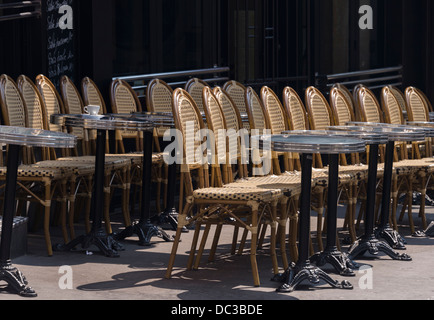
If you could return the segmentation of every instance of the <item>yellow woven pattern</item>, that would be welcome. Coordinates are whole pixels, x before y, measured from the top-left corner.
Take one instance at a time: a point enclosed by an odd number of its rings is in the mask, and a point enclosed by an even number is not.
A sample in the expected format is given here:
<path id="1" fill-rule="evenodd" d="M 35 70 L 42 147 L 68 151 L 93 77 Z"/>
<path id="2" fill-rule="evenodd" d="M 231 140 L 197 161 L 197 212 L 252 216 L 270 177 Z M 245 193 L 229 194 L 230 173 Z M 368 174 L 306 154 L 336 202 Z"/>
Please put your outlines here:
<path id="1" fill-rule="evenodd" d="M 249 103 L 250 104 L 253 118 L 254 125 L 254 129 L 259 130 L 259 134 L 262 134 L 263 130 L 267 129 L 267 127 L 265 117 L 263 113 L 262 107 L 256 95 L 252 94 Z"/>
<path id="2" fill-rule="evenodd" d="M 407 110 L 406 105 L 405 99 L 404 99 L 402 94 L 395 88 L 391 87 L 390 90 L 393 95 L 397 101 L 402 111 L 406 111 Z"/>
<path id="3" fill-rule="evenodd" d="M 45 102 L 47 114 L 48 119 L 49 118 L 55 114 L 61 114 L 61 110 L 55 93 L 50 86 L 46 83 L 41 83 L 42 93 Z M 52 124 L 49 121 L 49 129 L 50 131 L 54 131 L 61 132 L 62 130 L 61 126 Z"/>
<path id="4" fill-rule="evenodd" d="M 375 102 L 375 101 L 371 95 L 366 93 L 363 97 L 362 102 L 362 108 L 364 108 L 366 116 L 366 121 L 369 122 L 380 123 L 381 121 L 378 108 Z"/>
<path id="5" fill-rule="evenodd" d="M 182 125 L 182 129 L 184 137 L 184 144 L 188 149 L 185 156 L 186 158 L 187 164 L 193 165 L 196 164 L 200 164 L 200 161 L 195 159 L 195 150 L 197 150 L 202 143 L 195 138 L 196 133 L 200 130 L 200 126 L 198 117 L 196 112 L 194 108 L 189 99 L 184 96 L 179 97 L 178 106 L 179 110 L 178 111 L 180 120 Z M 194 146 L 193 150 L 189 149 Z"/>
<path id="6" fill-rule="evenodd" d="M 339 93 L 335 100 L 335 106 L 337 113 L 337 121 L 338 121 L 337 125 L 343 125 L 351 121 L 352 121 L 351 116 L 351 114 L 347 102 L 343 96 Z"/>
<path id="7" fill-rule="evenodd" d="M 152 94 L 150 98 L 152 102 L 154 112 L 172 113 L 172 94 L 168 88 L 164 85 L 159 83 L 153 87 Z"/>
<path id="8" fill-rule="evenodd" d="M 65 103 L 68 107 L 69 113 L 72 114 L 82 114 L 83 112 L 82 108 L 82 104 L 80 100 L 75 89 L 69 81 L 67 81 L 66 84 L 66 93 L 65 91 L 66 99 Z M 72 134 L 77 136 L 79 139 L 83 139 L 84 135 L 83 129 L 75 127 L 73 127 L 71 132 Z"/>
<path id="9" fill-rule="evenodd" d="M 400 111 L 401 113 L 400 107 L 397 101 L 391 93 L 389 92 L 387 95 L 387 106 L 389 114 L 391 124 L 402 124 L 401 120 L 401 116 Z"/>
<path id="10" fill-rule="evenodd" d="M 233 187 L 231 188 L 209 188 L 196 190 L 194 193 L 194 197 L 197 199 L 216 200 L 229 200 L 252 201 L 263 201 L 268 202 L 279 199 L 281 196 L 281 189 L 263 189 L 251 187 L 252 188 L 239 188 Z"/>
<path id="11" fill-rule="evenodd" d="M 235 107 L 231 101 L 230 101 L 226 95 L 226 94 L 221 91 L 218 91 L 216 95 L 219 101 L 221 107 L 223 111 L 226 122 L 227 129 L 233 129 L 238 132 L 240 129 L 238 120 L 236 112 L 234 109 Z"/>
<path id="12" fill-rule="evenodd" d="M 103 114 L 104 110 L 102 109 L 103 103 L 101 100 L 100 96 L 96 87 L 91 83 L 89 83 L 87 87 L 87 94 L 88 104 L 90 105 L 94 105 L 101 106 L 100 112 L 98 113 Z"/>
<path id="13" fill-rule="evenodd" d="M 23 102 L 19 92 L 15 85 L 11 81 L 6 80 L 5 88 L 5 92 L 6 104 L 8 110 L 9 120 L 11 126 L 24 127 L 26 126 L 25 111 Z"/>
<path id="14" fill-rule="evenodd" d="M 226 146 L 225 140 L 226 136 L 225 131 L 221 131 L 225 130 L 224 117 L 221 111 L 217 99 L 212 95 L 208 95 L 207 100 L 207 105 L 210 112 L 210 115 L 214 131 L 215 142 L 216 148 L 216 152 L 218 159 L 222 159 L 225 163 L 226 150 L 225 146 Z"/>
<path id="15" fill-rule="evenodd" d="M 277 101 L 274 95 L 270 93 L 268 93 L 266 97 L 266 104 L 267 104 L 266 108 L 268 112 L 269 115 L 272 134 L 280 134 L 284 131 L 286 130 L 284 113 L 279 101 Z"/>
<path id="16" fill-rule="evenodd" d="M 227 92 L 234 102 L 240 113 L 246 113 L 245 90 L 245 89 L 241 87 L 234 82 L 232 82 L 227 86 L 226 90 Z"/>
<path id="17" fill-rule="evenodd" d="M 292 128 L 295 130 L 307 130 L 305 118 L 305 112 L 304 108 L 300 103 L 300 102 L 295 96 L 291 95 L 290 95 L 287 102 L 288 110 L 290 116 L 290 120 L 292 123 Z"/>
<path id="18" fill-rule="evenodd" d="M 37 129 L 45 129 L 44 126 L 42 107 L 41 103 L 33 87 L 26 80 L 23 84 L 22 93 L 24 100 L 26 104 L 28 117 L 28 123 L 29 127 Z"/>
<path id="19" fill-rule="evenodd" d="M 116 109 L 116 113 L 125 114 L 129 114 L 133 112 L 137 112 L 138 110 L 135 99 L 133 95 L 129 89 L 125 86 L 121 84 L 116 88 L 115 97 Z M 131 131 L 122 131 L 121 134 L 124 137 L 130 137 L 134 138 L 138 136 L 137 132 Z"/>
<path id="20" fill-rule="evenodd" d="M 198 82 L 196 82 L 188 88 L 188 91 L 195 102 L 200 112 L 202 112 L 204 111 L 202 98 L 204 85 Z"/>
<path id="21" fill-rule="evenodd" d="M 410 96 L 410 100 L 411 108 L 413 115 L 414 122 L 415 121 L 425 122 L 428 121 L 428 120 L 426 116 L 426 108 L 424 103 L 420 96 L 415 92 L 413 91 Z"/>
<path id="22" fill-rule="evenodd" d="M 312 120 L 315 128 L 313 129 L 318 130 L 324 130 L 331 125 L 330 120 L 330 115 L 328 110 L 322 99 L 318 94 L 314 93 L 311 97 L 310 99 L 310 103 L 312 112 Z"/>

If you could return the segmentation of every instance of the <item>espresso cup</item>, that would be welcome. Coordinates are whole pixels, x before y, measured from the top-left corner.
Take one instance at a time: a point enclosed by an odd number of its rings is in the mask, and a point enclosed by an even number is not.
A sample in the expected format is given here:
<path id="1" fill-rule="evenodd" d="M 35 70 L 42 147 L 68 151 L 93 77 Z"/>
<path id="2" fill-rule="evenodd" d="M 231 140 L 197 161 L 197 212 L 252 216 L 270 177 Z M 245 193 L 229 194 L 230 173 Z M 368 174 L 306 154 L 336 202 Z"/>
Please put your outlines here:
<path id="1" fill-rule="evenodd" d="M 90 106 L 85 106 L 84 109 L 85 113 L 89 114 L 90 115 L 98 115 L 100 111 L 100 106 L 94 105 L 88 105 Z"/>

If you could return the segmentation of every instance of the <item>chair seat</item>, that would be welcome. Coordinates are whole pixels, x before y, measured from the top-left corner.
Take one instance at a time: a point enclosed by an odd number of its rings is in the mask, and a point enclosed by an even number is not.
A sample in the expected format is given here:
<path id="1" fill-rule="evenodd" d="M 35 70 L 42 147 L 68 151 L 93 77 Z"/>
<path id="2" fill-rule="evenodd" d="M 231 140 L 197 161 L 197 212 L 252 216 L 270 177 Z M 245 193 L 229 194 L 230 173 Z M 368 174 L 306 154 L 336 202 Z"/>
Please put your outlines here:
<path id="1" fill-rule="evenodd" d="M 106 169 L 114 170 L 123 168 L 127 166 L 131 165 L 131 161 L 122 157 L 108 157 L 107 155 L 105 161 Z M 58 161 L 65 161 L 82 163 L 95 164 L 95 160 L 96 160 L 95 156 L 81 156 L 77 157 L 69 157 L 59 158 Z"/>
<path id="2" fill-rule="evenodd" d="M 18 174 L 18 178 L 48 178 L 56 180 L 61 179 L 69 175 L 75 174 L 74 172 L 68 168 L 40 168 L 33 165 L 23 165 L 19 166 L 17 174 Z M 7 167 L 0 167 L 0 176 L 6 176 L 7 172 Z"/>
<path id="3" fill-rule="evenodd" d="M 223 187 L 227 188 L 246 188 L 269 189 L 278 189 L 282 191 L 285 195 L 290 197 L 298 195 L 301 193 L 301 176 L 298 172 L 293 174 L 283 175 L 278 176 L 274 175 L 262 177 L 253 177 L 245 179 L 241 179 L 229 184 L 228 184 Z"/>
<path id="4" fill-rule="evenodd" d="M 38 168 L 42 168 L 47 169 L 51 168 L 61 170 L 69 170 L 73 171 L 75 175 L 80 176 L 87 176 L 95 174 L 95 168 L 94 164 L 87 163 L 85 162 L 81 163 L 76 161 L 64 161 L 52 160 L 50 161 L 42 161 L 35 164 L 34 166 Z"/>
<path id="5" fill-rule="evenodd" d="M 107 158 L 112 159 L 117 159 L 115 158 L 124 159 L 130 159 L 133 165 L 139 165 L 143 164 L 143 152 L 133 152 L 135 153 L 119 154 L 112 154 L 106 155 Z M 155 165 L 162 164 L 164 160 L 163 157 L 163 153 L 153 153 L 152 156 L 152 164 Z"/>
<path id="6" fill-rule="evenodd" d="M 402 174 L 414 174 L 423 172 L 427 174 L 430 174 L 434 172 L 434 159 L 430 158 L 423 158 L 425 159 L 405 160 L 400 161 L 394 163 L 394 170 Z"/>
<path id="7" fill-rule="evenodd" d="M 254 201 L 269 202 L 280 199 L 282 193 L 280 189 L 264 189 L 252 187 L 248 187 L 244 188 L 240 187 L 223 187 L 221 188 L 209 188 L 199 189 L 194 191 L 193 195 L 195 199 L 204 200 L 227 200 L 250 201 Z"/>

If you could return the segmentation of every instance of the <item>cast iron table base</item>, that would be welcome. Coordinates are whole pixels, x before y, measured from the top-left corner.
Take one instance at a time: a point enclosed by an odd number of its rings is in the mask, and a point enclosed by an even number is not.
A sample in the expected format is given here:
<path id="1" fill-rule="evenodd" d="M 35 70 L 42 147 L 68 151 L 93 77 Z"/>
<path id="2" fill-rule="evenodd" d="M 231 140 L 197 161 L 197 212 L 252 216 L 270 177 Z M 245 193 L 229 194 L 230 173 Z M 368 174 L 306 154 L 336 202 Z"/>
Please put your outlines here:
<path id="1" fill-rule="evenodd" d="M 285 283 L 278 288 L 276 292 L 286 293 L 290 293 L 294 291 L 302 282 L 307 281 L 314 285 L 319 284 L 321 280 L 325 281 L 328 284 L 337 289 L 343 289 L 352 290 L 353 286 L 346 280 L 341 282 L 333 280 L 330 276 L 319 268 L 313 265 L 308 261 L 301 265 L 297 265 L 293 263 L 289 268 L 284 274 L 282 278 L 285 278 Z"/>
<path id="2" fill-rule="evenodd" d="M 366 253 L 367 252 L 373 256 L 377 256 L 381 252 L 383 252 L 394 260 L 403 261 L 412 261 L 412 259 L 409 255 L 405 254 L 400 254 L 393 250 L 393 248 L 383 241 L 380 241 L 373 233 L 372 235 L 363 237 L 354 243 L 352 247 L 349 250 L 349 256 L 352 260 Z"/>

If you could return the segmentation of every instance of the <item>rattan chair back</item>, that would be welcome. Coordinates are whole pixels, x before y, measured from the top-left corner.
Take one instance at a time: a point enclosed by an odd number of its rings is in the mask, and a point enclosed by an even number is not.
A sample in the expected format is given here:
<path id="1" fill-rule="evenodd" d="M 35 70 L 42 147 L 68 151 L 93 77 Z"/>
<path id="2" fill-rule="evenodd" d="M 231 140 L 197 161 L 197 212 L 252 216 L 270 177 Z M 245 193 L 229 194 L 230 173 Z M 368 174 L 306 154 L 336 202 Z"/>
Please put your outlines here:
<path id="1" fill-rule="evenodd" d="M 204 87 L 209 87 L 209 86 L 206 82 L 202 80 L 197 78 L 192 78 L 194 79 L 189 80 L 185 86 L 185 91 L 187 91 L 193 99 L 195 102 L 200 112 L 202 113 L 204 112 L 203 101 L 202 96 Z"/>
<path id="2" fill-rule="evenodd" d="M 345 91 L 338 87 L 333 87 L 330 92 L 330 105 L 334 119 L 335 125 L 345 125 L 349 122 L 356 121 L 355 115 L 353 111 L 353 107 L 352 100 L 348 99 L 352 96 L 348 96 Z"/>
<path id="3" fill-rule="evenodd" d="M 381 103 L 384 115 L 384 120 L 388 123 L 393 124 L 400 125 L 404 124 L 404 119 L 401 106 L 392 91 L 390 87 L 384 87 L 381 92 Z"/>
<path id="4" fill-rule="evenodd" d="M 262 103 L 268 116 L 270 128 L 272 134 L 280 134 L 285 131 L 289 130 L 289 127 L 286 114 L 281 102 L 273 90 L 268 87 L 264 86 L 261 90 L 261 95 Z"/>
<path id="5" fill-rule="evenodd" d="M 414 87 L 407 87 L 405 94 L 407 105 L 408 116 L 408 120 L 411 121 L 425 122 L 429 121 L 429 107 L 424 95 L 422 94 L 420 90 Z"/>
<path id="6" fill-rule="evenodd" d="M 243 85 L 240 83 L 236 81 L 229 81 L 224 84 L 223 88 L 228 94 L 234 102 L 240 113 L 246 113 L 247 111 L 247 107 L 245 99 L 246 92 L 247 88 Z"/>
<path id="7" fill-rule="evenodd" d="M 82 94 L 83 102 L 85 106 L 90 105 L 95 105 L 100 106 L 100 110 L 99 114 L 106 114 L 107 112 L 107 108 L 103 97 L 98 87 L 93 80 L 88 77 L 86 77 L 82 79 L 81 86 L 81 90 Z"/>
<path id="8" fill-rule="evenodd" d="M 314 87 L 309 87 L 306 91 L 306 106 L 310 127 L 313 130 L 325 130 L 330 126 L 334 124 L 330 107 L 327 101 L 323 95 L 319 90 Z"/>
<path id="9" fill-rule="evenodd" d="M 28 122 L 27 119 L 27 111 L 25 103 L 23 98 L 19 90 L 17 85 L 13 79 L 7 75 L 0 75 L 0 101 L 2 112 L 3 121 L 4 125 L 8 126 L 23 127 L 27 127 Z"/>
<path id="10" fill-rule="evenodd" d="M 383 123 L 383 115 L 378 101 L 374 94 L 371 90 L 366 87 L 360 87 L 357 91 L 357 105 L 359 109 L 362 123 L 363 122 Z"/>
<path id="11" fill-rule="evenodd" d="M 257 94 L 251 86 L 246 89 L 246 97 L 245 95 L 246 103 L 246 108 L 247 114 L 249 118 L 249 126 L 253 133 L 254 130 L 256 134 L 261 134 L 265 133 L 265 130 L 269 130 L 270 128 L 269 122 L 264 108 L 261 100 Z"/>
<path id="12" fill-rule="evenodd" d="M 286 111 L 287 119 L 288 117 L 289 130 L 309 130 L 308 117 L 303 103 L 301 99 L 297 93 L 293 88 L 287 87 L 283 89 L 283 105 Z"/>

